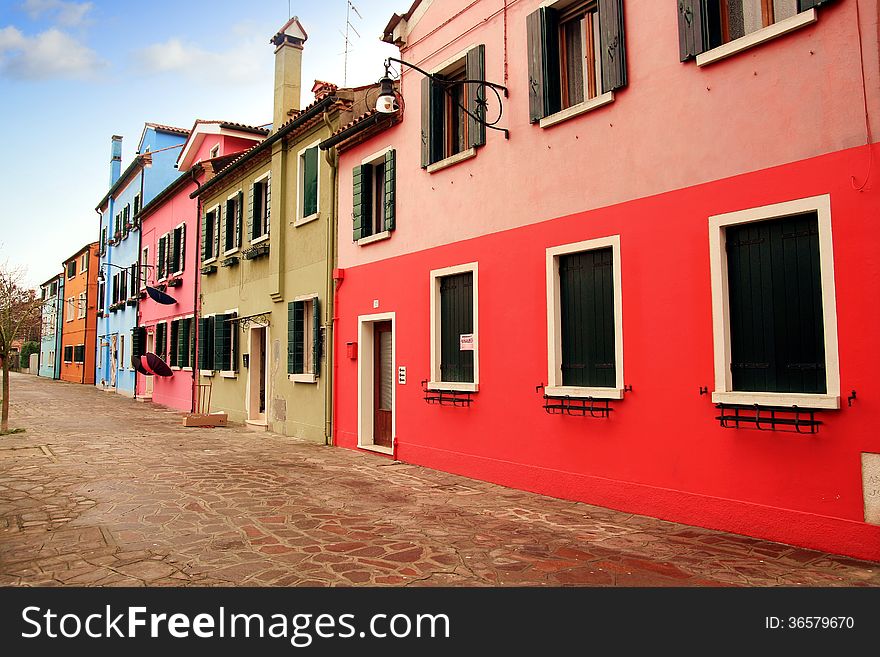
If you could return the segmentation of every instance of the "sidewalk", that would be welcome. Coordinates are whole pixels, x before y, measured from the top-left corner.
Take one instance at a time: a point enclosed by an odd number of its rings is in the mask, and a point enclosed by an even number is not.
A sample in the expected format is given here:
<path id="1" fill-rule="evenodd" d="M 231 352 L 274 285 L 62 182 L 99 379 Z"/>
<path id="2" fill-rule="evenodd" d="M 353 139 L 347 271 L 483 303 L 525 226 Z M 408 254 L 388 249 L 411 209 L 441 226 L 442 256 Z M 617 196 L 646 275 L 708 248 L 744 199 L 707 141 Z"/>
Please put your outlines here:
<path id="1" fill-rule="evenodd" d="M 368 455 L 240 429 L 183 429 L 179 414 L 83 386 L 13 374 L 11 426 L 27 428 L 24 434 L 0 437 L 0 585 L 253 586 L 401 585 L 456 586 L 534 585 L 649 586 L 880 586 L 880 566 L 784 545 L 656 520 L 526 493 Z"/>

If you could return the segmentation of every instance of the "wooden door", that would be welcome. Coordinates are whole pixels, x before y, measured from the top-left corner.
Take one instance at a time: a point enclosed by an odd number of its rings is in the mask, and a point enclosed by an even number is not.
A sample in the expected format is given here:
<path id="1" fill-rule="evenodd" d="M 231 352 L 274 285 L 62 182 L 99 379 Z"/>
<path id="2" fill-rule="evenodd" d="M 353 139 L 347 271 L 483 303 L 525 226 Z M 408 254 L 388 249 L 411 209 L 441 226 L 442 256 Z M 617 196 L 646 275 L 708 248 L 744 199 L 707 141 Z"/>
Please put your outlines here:
<path id="1" fill-rule="evenodd" d="M 375 445 L 392 448 L 392 422 L 394 381 L 393 336 L 391 322 L 374 323 L 374 386 L 373 390 L 374 408 L 374 424 L 373 441 Z"/>

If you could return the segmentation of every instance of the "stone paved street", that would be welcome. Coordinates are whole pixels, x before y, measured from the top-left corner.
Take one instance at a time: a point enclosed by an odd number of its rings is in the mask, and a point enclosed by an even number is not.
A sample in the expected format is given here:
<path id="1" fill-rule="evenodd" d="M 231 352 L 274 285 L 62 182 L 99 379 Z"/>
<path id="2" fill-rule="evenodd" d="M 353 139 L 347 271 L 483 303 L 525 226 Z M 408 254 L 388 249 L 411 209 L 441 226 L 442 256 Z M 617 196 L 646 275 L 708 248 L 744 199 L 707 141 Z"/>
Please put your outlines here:
<path id="1" fill-rule="evenodd" d="M 15 375 L 12 381 L 12 426 L 26 427 L 25 434 L 0 437 L 0 585 L 201 585 L 470 585 L 706 586 L 711 585 L 880 586 L 880 566 L 773 543 L 651 519 L 525 493 L 367 455 L 234 428 L 183 429 L 180 414 L 87 387 Z"/>

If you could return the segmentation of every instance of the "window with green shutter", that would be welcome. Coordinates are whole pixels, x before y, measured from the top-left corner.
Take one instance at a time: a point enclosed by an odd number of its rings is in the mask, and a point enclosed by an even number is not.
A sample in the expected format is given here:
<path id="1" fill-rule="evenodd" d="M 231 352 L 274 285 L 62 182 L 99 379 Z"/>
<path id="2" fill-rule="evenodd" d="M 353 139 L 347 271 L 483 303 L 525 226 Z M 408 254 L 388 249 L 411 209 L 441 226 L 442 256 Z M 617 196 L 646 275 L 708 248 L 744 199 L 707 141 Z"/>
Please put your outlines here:
<path id="1" fill-rule="evenodd" d="M 167 353 L 167 322 L 161 322 L 156 325 L 155 344 L 155 354 L 164 360 Z"/>
<path id="2" fill-rule="evenodd" d="M 197 351 L 198 365 L 199 370 L 208 371 L 214 370 L 214 316 L 208 317 L 203 317 L 198 319 L 198 347 Z"/>
<path id="3" fill-rule="evenodd" d="M 215 315 L 213 319 L 214 323 L 214 340 L 214 370 L 225 372 L 238 372 L 238 343 L 236 313 Z"/>
<path id="4" fill-rule="evenodd" d="M 564 109 L 578 105 L 598 96 L 626 86 L 627 80 L 623 0 L 590 0 L 571 3 L 561 0 L 530 13 L 526 19 L 529 86 L 529 112 L 531 122 L 535 123 Z"/>
<path id="5" fill-rule="evenodd" d="M 158 239 L 157 258 L 157 280 L 161 280 L 167 277 L 167 236 L 163 236 Z"/>
<path id="6" fill-rule="evenodd" d="M 819 242 L 818 217 L 814 212 L 784 218 L 729 226 L 725 230 L 727 262 L 731 373 L 733 390 L 747 392 L 823 393 L 827 391 L 824 323 Z"/>
<path id="7" fill-rule="evenodd" d="M 179 367 L 180 359 L 180 350 L 179 346 L 180 342 L 180 320 L 172 320 L 170 324 L 170 335 L 169 354 L 170 360 L 169 365 L 172 367 Z"/>
<path id="8" fill-rule="evenodd" d="M 322 356 L 321 324 L 320 303 L 317 297 L 295 301 L 288 304 L 288 375 L 309 375 L 315 377 L 320 376 L 320 363 Z"/>
<path id="9" fill-rule="evenodd" d="M 473 272 L 464 272 L 459 274 L 441 277 L 439 282 L 440 342 L 440 377 L 442 382 L 457 382 L 474 383 L 474 351 L 461 348 L 464 343 L 463 336 L 474 336 L 473 284 L 474 278 Z"/>
<path id="10" fill-rule="evenodd" d="M 214 247 L 215 243 L 215 234 L 217 223 L 217 209 L 209 211 L 205 215 L 202 224 L 202 256 L 205 261 L 215 258 L 217 254 Z"/>
<path id="11" fill-rule="evenodd" d="M 390 149 L 371 162 L 355 167 L 353 171 L 353 239 L 356 241 L 388 231 L 393 231 L 396 227 L 396 150 Z"/>
<path id="12" fill-rule="evenodd" d="M 300 174 L 299 205 L 300 219 L 308 218 L 318 213 L 319 201 L 318 193 L 319 159 L 319 149 L 317 145 L 306 149 L 300 154 L 299 161 Z"/>
<path id="13" fill-rule="evenodd" d="M 251 189 L 251 222 L 250 226 L 249 237 L 252 241 L 260 238 L 268 234 L 271 196 L 270 185 L 270 176 L 267 176 L 254 183 Z"/>
<path id="14" fill-rule="evenodd" d="M 237 238 L 240 235 L 239 222 L 240 215 L 239 210 L 238 195 L 227 200 L 225 214 L 226 220 L 224 228 L 224 253 L 228 253 L 238 248 Z"/>

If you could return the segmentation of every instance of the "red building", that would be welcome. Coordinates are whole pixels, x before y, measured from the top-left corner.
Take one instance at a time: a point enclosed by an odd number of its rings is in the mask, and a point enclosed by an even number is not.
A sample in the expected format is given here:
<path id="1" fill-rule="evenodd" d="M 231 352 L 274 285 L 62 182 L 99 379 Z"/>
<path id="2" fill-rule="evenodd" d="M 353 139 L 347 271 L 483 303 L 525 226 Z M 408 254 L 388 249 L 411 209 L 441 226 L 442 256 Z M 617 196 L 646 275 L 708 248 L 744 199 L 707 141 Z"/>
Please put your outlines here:
<path id="1" fill-rule="evenodd" d="M 398 114 L 365 116 L 322 144 L 339 152 L 339 211 L 340 220 L 336 310 L 336 444 L 395 455 L 398 459 L 545 494 L 865 558 L 880 559 L 880 433 L 873 426 L 880 352 L 873 328 L 880 320 L 880 234 L 872 226 L 880 210 L 876 184 L 880 151 L 873 134 L 880 119 L 877 0 L 752 0 L 489 2 L 417 0 L 406 14 L 391 19 L 384 38 L 400 46 L 401 58 L 434 75 L 434 79 L 403 65 Z M 472 118 L 495 122 L 499 104 L 488 88 L 449 81 L 483 79 L 508 87 L 497 132 Z"/>

